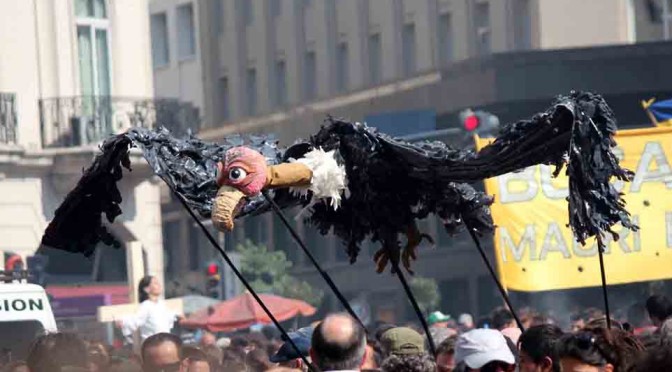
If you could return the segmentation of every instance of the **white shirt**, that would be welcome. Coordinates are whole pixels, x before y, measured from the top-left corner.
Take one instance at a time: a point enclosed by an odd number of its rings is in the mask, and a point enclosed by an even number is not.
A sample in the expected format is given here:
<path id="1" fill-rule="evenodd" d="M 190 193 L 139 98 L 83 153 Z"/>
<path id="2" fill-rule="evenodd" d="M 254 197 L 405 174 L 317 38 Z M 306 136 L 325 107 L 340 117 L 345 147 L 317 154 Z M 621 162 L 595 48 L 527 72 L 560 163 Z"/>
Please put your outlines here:
<path id="1" fill-rule="evenodd" d="M 156 302 L 150 300 L 146 300 L 141 303 L 138 311 L 135 315 L 127 317 L 123 319 L 122 333 L 128 339 L 132 338 L 133 334 L 137 329 L 140 333 L 141 342 L 147 338 L 155 334 L 165 332 L 170 332 L 177 318 L 177 314 L 167 308 L 163 300 L 159 300 Z"/>

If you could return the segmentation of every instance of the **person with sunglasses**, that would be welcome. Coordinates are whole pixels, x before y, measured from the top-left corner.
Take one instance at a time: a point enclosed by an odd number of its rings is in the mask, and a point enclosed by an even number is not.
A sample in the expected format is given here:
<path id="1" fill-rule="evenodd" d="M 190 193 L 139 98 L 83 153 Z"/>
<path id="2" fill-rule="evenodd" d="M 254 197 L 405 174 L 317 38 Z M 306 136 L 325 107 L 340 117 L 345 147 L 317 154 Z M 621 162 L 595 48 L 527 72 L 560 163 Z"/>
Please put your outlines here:
<path id="1" fill-rule="evenodd" d="M 634 336 L 620 329 L 587 328 L 579 332 L 563 336 L 557 343 L 557 355 L 562 372 L 625 372 L 630 370 L 644 348 Z"/>
<path id="2" fill-rule="evenodd" d="M 455 346 L 455 361 L 457 364 L 456 371 L 503 372 L 511 372 L 515 371 L 516 365 L 515 358 L 504 336 L 499 331 L 490 329 L 475 329 L 459 336 Z"/>

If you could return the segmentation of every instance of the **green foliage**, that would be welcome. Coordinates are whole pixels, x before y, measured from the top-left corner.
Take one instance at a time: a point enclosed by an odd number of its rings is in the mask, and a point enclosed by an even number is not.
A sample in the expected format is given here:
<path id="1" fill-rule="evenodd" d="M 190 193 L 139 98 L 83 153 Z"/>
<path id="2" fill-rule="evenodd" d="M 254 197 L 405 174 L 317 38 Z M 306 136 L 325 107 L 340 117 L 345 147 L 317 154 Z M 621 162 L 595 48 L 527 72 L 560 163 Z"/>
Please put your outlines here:
<path id="1" fill-rule="evenodd" d="M 322 302 L 324 296 L 323 292 L 314 288 L 309 284 L 294 277 L 287 273 L 292 269 L 293 263 L 287 259 L 285 252 L 281 251 L 269 251 L 265 245 L 257 245 L 248 240 L 241 244 L 237 245 L 236 249 L 241 255 L 241 265 L 240 269 L 242 273 L 254 289 L 260 293 L 270 293 L 284 297 L 298 299 L 305 301 L 313 306 L 318 307 Z"/>
<path id="2" fill-rule="evenodd" d="M 421 310 L 426 313 L 437 308 L 441 299 L 438 285 L 434 279 L 419 277 L 414 277 L 409 284 Z"/>

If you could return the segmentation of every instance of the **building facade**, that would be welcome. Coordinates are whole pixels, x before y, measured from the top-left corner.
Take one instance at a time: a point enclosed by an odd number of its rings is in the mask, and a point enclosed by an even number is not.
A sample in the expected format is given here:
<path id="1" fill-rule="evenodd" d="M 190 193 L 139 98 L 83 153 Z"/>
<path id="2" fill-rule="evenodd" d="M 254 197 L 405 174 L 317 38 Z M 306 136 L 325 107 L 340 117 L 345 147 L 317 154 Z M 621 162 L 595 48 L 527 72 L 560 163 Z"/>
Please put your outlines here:
<path id="1" fill-rule="evenodd" d="M 217 141 L 236 133 L 273 133 L 283 146 L 316 132 L 327 114 L 370 122 L 380 115 L 394 117 L 393 125 L 405 125 L 398 119 L 412 112 L 423 112 L 433 119 L 433 129 L 456 128 L 460 110 L 475 106 L 492 111 L 504 122 L 514 121 L 544 109 L 556 95 L 575 89 L 590 89 L 604 93 L 627 125 L 643 125 L 648 122 L 637 101 L 651 94 L 665 94 L 663 60 L 670 60 L 668 44 L 638 44 L 669 38 L 670 9 L 663 0 L 598 0 L 594 1 L 514 0 L 351 0 L 193 0 L 198 12 L 198 57 L 201 61 L 203 98 L 201 138 Z M 437 238 L 436 250 L 424 246 L 417 265 L 418 275 L 435 278 L 441 286 L 443 311 L 482 313 L 501 303 L 478 255 L 465 237 L 448 238 L 439 222 L 430 217 L 422 227 Z M 374 275 L 370 256 L 378 247 L 365 243 L 357 263 L 350 266 L 338 240 L 321 236 L 299 218 L 295 221 L 298 231 L 349 298 L 367 298 L 376 318 L 402 319 L 411 312 L 398 304 L 406 302 L 397 282 L 388 275 Z M 175 202 L 162 204 L 168 277 L 183 278 L 190 275 L 196 286 L 205 261 L 215 259 L 211 247 Z M 271 214 L 241 221 L 233 233 L 219 236 L 228 250 L 246 238 L 282 250 L 295 262 L 294 272 L 319 287 L 324 287 L 279 221 Z M 331 297 L 324 308 L 338 309 L 337 303 Z M 461 139 L 453 136 L 440 139 L 461 145 Z"/>
<path id="2" fill-rule="evenodd" d="M 80 178 L 83 169 L 91 164 L 100 141 L 131 126 L 152 126 L 160 117 L 170 123 L 177 100 L 154 100 L 151 57 L 150 20 L 147 0 L 8 0 L 0 2 L 0 150 L 0 240 L 0 251 L 26 258 L 38 250 L 43 232 L 59 204 Z M 110 228 L 124 249 L 117 250 L 100 246 L 92 259 L 45 248 L 39 252 L 48 257 L 48 284 L 114 282 L 125 286 L 129 269 L 156 275 L 162 280 L 164 271 L 161 226 L 159 185 L 137 154 L 133 159 L 135 171 L 127 175 L 120 184 L 124 214 Z M 126 252 L 132 250 L 139 254 L 140 260 L 130 265 Z M 130 283 L 129 293 L 134 293 L 135 283 Z"/>

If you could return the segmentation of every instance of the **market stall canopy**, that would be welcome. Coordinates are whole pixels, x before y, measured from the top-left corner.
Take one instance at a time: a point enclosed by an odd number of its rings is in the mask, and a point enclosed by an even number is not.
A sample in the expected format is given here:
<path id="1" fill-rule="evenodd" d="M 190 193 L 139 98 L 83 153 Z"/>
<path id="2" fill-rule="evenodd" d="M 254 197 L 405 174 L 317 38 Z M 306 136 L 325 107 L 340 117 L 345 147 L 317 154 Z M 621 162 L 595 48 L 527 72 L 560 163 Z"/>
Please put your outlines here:
<path id="1" fill-rule="evenodd" d="M 236 297 L 195 313 L 184 321 L 181 325 L 186 328 L 199 328 L 214 332 L 223 332 L 246 328 L 258 323 L 267 324 L 271 323 L 271 319 L 266 314 L 250 293 L 246 292 Z M 299 315 L 308 316 L 315 314 L 316 309 L 304 301 L 286 298 L 269 294 L 259 294 L 261 299 L 278 321 L 288 320 Z"/>

